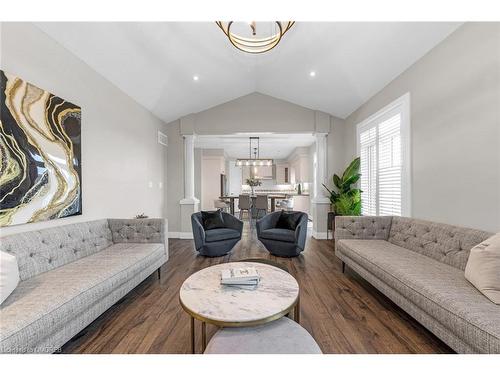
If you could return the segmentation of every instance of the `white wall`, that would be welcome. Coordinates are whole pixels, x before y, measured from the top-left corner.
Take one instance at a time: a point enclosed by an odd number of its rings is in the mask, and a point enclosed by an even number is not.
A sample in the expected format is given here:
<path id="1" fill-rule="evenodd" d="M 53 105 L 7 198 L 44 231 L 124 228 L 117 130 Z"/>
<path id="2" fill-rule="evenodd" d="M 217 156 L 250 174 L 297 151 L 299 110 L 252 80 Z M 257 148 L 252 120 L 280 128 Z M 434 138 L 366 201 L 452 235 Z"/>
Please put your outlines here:
<path id="1" fill-rule="evenodd" d="M 272 131 L 277 132 L 292 133 L 311 132 L 315 130 L 315 111 L 266 95 L 258 93 L 253 93 L 198 113 L 194 117 L 195 134 L 204 135 L 231 134 L 238 131 L 267 132 Z"/>
<path id="2" fill-rule="evenodd" d="M 345 141 L 345 164 L 355 156 L 355 125 L 407 92 L 411 94 L 412 216 L 419 218 L 493 231 L 500 231 L 500 23 L 468 23 L 461 27 L 413 65 L 347 118 L 344 137 Z"/>
<path id="3" fill-rule="evenodd" d="M 1 235 L 90 220 L 111 217 L 130 218 L 142 212 L 151 217 L 163 217 L 164 190 L 158 186 L 164 182 L 164 164 L 166 148 L 157 144 L 157 132 L 160 128 L 165 131 L 165 124 L 154 116 L 68 51 L 33 25 L 28 23 L 1 23 L 0 68 L 80 106 L 82 110 L 82 175 L 83 215 L 69 218 L 2 228 Z"/>

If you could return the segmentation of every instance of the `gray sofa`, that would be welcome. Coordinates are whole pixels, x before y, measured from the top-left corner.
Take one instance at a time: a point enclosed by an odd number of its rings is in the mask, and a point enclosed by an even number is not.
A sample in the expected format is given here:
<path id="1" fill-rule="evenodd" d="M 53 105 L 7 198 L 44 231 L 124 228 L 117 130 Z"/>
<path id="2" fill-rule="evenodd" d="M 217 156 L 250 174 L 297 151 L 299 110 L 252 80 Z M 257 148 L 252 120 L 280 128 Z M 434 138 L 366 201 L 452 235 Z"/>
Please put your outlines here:
<path id="1" fill-rule="evenodd" d="M 471 248 L 491 236 L 492 233 L 403 217 L 347 217 L 337 216 L 335 223 L 335 255 L 361 276 L 368 281 L 458 353 L 500 353 L 500 306 L 493 303 L 470 284 L 464 277 L 464 271 Z"/>
<path id="2" fill-rule="evenodd" d="M 16 256 L 18 262 L 21 280 L 18 286 L 0 307 L 0 353 L 52 353 L 58 349 L 155 271 L 168 260 L 168 234 L 166 221 L 162 219 L 105 219 L 96 221 L 68 225 L 8 236 L 1 239 L 0 249 Z"/>
<path id="3" fill-rule="evenodd" d="M 279 219 L 282 211 L 276 211 L 265 216 L 256 222 L 256 229 L 258 238 L 270 253 L 276 256 L 285 257 L 294 257 L 299 255 L 304 250 L 307 234 L 307 229 L 308 217 L 307 213 L 296 211 L 286 212 L 289 214 L 298 214 L 298 221 L 297 226 L 294 231 L 288 229 L 276 228 Z"/>
<path id="4" fill-rule="evenodd" d="M 218 257 L 226 254 L 241 240 L 243 227 L 243 222 L 232 215 L 224 212 L 221 212 L 225 226 L 225 228 L 220 228 L 205 230 L 202 223 L 202 216 L 201 212 L 196 212 L 191 215 L 192 228 L 195 247 L 196 249 L 201 255 L 209 257 Z"/>

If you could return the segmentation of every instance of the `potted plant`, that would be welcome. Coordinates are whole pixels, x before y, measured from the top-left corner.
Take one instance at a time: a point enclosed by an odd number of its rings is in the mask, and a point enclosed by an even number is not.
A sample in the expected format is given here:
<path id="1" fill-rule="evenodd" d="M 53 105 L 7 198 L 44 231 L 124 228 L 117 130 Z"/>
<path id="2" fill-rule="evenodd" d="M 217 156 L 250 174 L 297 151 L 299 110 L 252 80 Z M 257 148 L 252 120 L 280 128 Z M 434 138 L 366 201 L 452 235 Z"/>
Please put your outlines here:
<path id="1" fill-rule="evenodd" d="M 254 195 L 254 188 L 257 186 L 261 186 L 261 184 L 262 184 L 260 180 L 253 178 L 249 178 L 247 179 L 246 180 L 246 184 L 250 186 L 252 195 Z"/>
<path id="2" fill-rule="evenodd" d="M 331 205 L 334 215 L 347 216 L 361 216 L 361 193 L 362 191 L 354 186 L 357 183 L 361 176 L 359 172 L 360 168 L 360 158 L 358 157 L 351 162 L 340 177 L 334 173 L 333 180 L 334 188 L 330 189 L 324 184 L 323 185 L 325 189 L 329 192 Z"/>

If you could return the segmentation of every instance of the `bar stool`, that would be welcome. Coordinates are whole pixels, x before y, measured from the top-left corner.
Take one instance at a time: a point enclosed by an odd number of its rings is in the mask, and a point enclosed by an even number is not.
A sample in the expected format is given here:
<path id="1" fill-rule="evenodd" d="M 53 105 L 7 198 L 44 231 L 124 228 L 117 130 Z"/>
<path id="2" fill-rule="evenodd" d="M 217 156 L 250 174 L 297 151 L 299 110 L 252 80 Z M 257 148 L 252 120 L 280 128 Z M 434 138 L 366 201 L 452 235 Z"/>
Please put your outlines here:
<path id="1" fill-rule="evenodd" d="M 267 214 L 268 208 L 268 196 L 266 195 L 257 195 L 255 206 L 256 211 L 256 215 L 257 219 L 259 217 L 259 213 L 260 211 L 264 211 L 264 215 Z"/>
<path id="2" fill-rule="evenodd" d="M 247 211 L 248 217 L 251 221 L 251 211 L 250 213 L 251 207 L 251 202 L 250 197 L 249 195 L 245 195 L 241 194 L 243 195 L 239 195 L 238 202 L 238 207 L 240 211 L 239 214 L 239 218 L 242 219 L 243 213 L 243 211 Z"/>

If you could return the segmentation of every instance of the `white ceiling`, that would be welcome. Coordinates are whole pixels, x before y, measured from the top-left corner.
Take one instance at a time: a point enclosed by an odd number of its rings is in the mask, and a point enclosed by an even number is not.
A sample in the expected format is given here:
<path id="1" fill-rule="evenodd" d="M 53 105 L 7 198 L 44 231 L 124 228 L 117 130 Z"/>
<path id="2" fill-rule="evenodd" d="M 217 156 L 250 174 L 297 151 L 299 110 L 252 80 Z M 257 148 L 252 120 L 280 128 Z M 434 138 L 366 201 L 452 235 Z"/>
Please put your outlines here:
<path id="1" fill-rule="evenodd" d="M 223 149 L 228 156 L 232 158 L 249 158 L 249 136 L 259 136 L 260 158 L 286 159 L 293 151 L 297 147 L 306 147 L 311 145 L 315 140 L 314 136 L 310 134 L 261 134 L 254 133 L 250 134 L 229 135 L 207 136 L 197 135 L 195 139 L 195 147 L 207 149 Z M 253 147 L 256 144 L 254 140 Z"/>
<path id="2" fill-rule="evenodd" d="M 236 50 L 214 22 L 119 23 L 89 23 L 37 23 L 36 25 L 110 81 L 160 118 L 168 122 L 190 113 L 195 113 L 256 91 L 313 109 L 323 111 L 342 118 L 347 116 L 411 65 L 458 27 L 460 23 L 434 23 L 430 22 L 410 23 L 389 23 L 297 22 L 276 48 L 266 54 L 252 55 Z M 309 77 L 310 70 L 316 71 L 316 78 Z M 199 81 L 193 81 L 193 75 L 199 75 Z"/>

